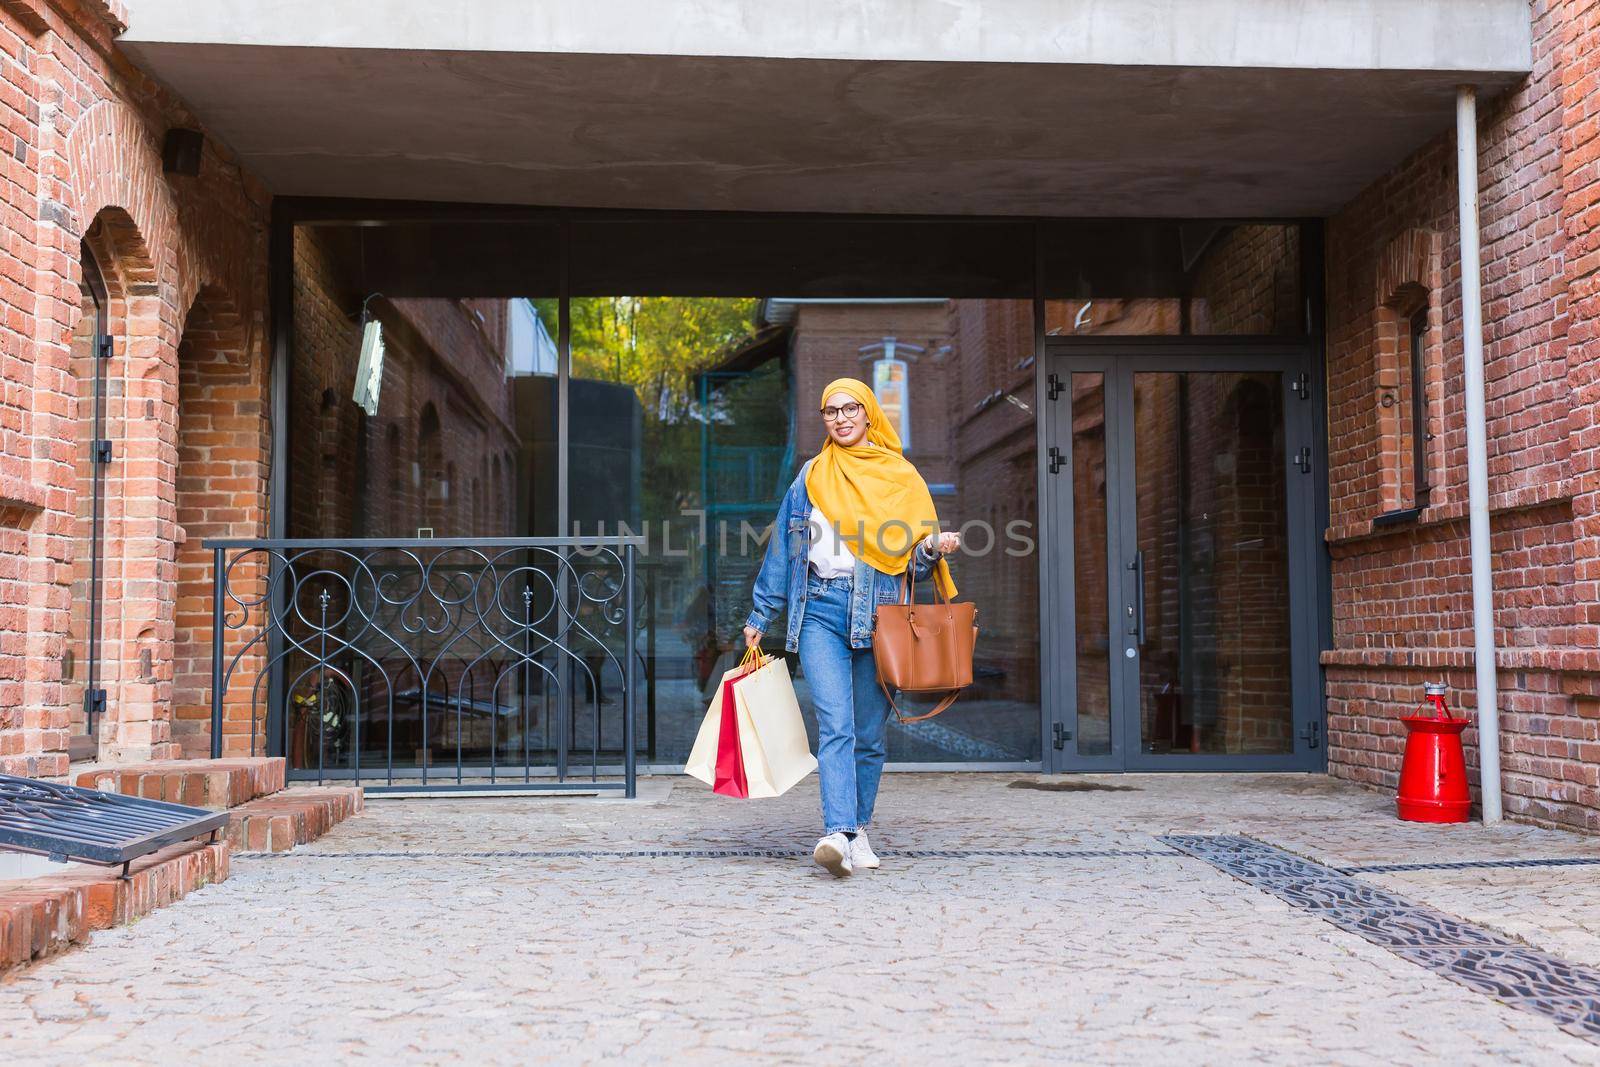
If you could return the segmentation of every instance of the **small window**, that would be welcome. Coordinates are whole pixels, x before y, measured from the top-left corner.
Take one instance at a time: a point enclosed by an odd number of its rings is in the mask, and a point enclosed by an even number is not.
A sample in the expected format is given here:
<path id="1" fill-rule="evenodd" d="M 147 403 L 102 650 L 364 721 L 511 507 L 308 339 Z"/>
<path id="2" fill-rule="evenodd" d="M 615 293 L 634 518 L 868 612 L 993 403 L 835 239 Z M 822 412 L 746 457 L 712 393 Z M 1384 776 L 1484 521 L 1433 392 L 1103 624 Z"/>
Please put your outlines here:
<path id="1" fill-rule="evenodd" d="M 1383 468 L 1382 490 L 1383 506 L 1379 523 L 1399 522 L 1413 517 L 1430 503 L 1427 464 L 1428 414 L 1427 403 L 1427 310 L 1425 302 L 1408 315 L 1402 308 L 1387 307 L 1380 322 L 1380 359 L 1378 373 L 1379 430 Z"/>

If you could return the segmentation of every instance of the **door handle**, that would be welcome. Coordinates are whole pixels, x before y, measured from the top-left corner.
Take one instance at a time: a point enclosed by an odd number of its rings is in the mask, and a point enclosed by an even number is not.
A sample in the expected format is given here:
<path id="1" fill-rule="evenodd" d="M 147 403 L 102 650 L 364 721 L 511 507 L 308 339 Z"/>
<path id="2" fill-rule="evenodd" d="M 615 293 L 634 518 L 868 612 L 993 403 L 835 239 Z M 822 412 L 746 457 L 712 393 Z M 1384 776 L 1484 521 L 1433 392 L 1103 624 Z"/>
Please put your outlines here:
<path id="1" fill-rule="evenodd" d="M 1135 637 L 1137 646 L 1142 647 L 1146 639 L 1144 576 L 1144 563 L 1142 550 L 1136 550 L 1133 560 L 1127 564 L 1127 570 L 1134 572 L 1135 584 L 1135 596 L 1132 608 L 1132 617 L 1127 631 L 1129 635 Z"/>

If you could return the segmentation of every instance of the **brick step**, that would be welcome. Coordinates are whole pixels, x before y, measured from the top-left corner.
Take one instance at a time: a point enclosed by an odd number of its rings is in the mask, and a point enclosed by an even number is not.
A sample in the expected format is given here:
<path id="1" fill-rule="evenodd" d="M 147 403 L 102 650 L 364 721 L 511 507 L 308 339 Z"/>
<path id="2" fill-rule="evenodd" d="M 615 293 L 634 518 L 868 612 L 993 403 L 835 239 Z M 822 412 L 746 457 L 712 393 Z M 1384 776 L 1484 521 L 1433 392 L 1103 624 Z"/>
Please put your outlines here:
<path id="1" fill-rule="evenodd" d="M 77 773 L 73 780 L 77 786 L 205 808 L 216 811 L 229 809 L 277 792 L 285 788 L 285 760 L 281 757 L 240 757 L 214 760 L 169 760 L 91 768 Z"/>
<path id="2" fill-rule="evenodd" d="M 209 884 L 226 880 L 229 870 L 229 850 L 226 843 L 198 841 L 177 844 L 132 862 L 128 878 L 120 878 L 121 866 L 77 869 L 25 880 L 0 882 L 0 975 L 12 967 L 49 956 L 88 939 L 91 932 L 130 922 Z"/>
<path id="3" fill-rule="evenodd" d="M 255 800 L 231 810 L 226 835 L 227 842 L 236 851 L 283 852 L 316 839 L 364 807 L 363 791 L 358 787 L 308 787 L 291 789 Z"/>

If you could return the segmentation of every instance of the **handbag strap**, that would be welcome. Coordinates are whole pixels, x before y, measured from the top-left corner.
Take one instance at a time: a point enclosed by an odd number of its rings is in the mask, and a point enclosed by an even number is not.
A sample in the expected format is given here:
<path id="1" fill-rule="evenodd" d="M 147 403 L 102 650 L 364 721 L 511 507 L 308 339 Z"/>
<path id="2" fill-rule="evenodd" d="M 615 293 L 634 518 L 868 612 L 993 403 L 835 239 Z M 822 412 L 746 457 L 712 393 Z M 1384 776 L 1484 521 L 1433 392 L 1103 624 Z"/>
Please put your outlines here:
<path id="1" fill-rule="evenodd" d="M 912 576 L 916 563 L 915 556 L 918 549 L 914 546 L 911 555 L 908 559 L 906 567 L 901 573 L 901 581 L 896 603 L 901 605 L 914 607 L 916 603 L 915 593 L 916 581 Z M 944 593 L 938 582 L 934 581 L 936 603 L 947 604 L 952 603 Z"/>
<path id="2" fill-rule="evenodd" d="M 947 693 L 932 710 L 924 714 L 915 716 L 906 716 L 898 706 L 889 690 L 880 677 L 880 686 L 896 716 L 898 722 L 902 724 L 916 722 L 935 717 L 950 707 L 960 695 L 961 689 L 954 689 Z"/>

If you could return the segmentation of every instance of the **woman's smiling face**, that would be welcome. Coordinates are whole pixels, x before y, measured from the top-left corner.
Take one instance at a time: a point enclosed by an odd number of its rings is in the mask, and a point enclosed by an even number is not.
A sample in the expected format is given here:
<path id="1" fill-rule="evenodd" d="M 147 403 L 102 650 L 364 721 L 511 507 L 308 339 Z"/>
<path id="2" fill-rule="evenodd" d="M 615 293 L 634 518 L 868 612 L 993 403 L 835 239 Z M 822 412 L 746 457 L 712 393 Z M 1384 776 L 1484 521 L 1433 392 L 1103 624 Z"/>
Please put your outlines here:
<path id="1" fill-rule="evenodd" d="M 869 426 L 865 407 L 845 392 L 835 392 L 824 400 L 824 412 L 829 408 L 837 409 L 837 415 L 830 423 L 824 414 L 824 425 L 829 435 L 839 444 L 847 447 L 857 445 L 865 438 Z"/>

